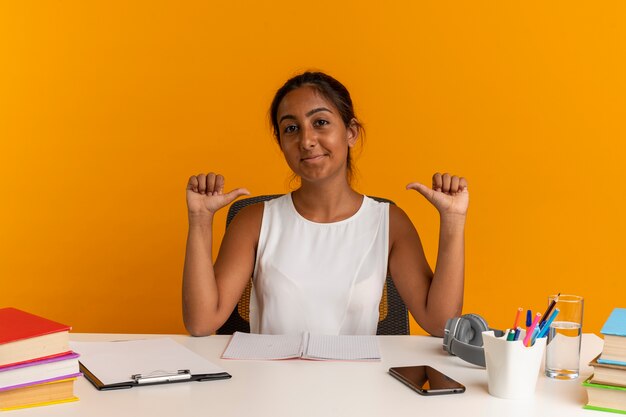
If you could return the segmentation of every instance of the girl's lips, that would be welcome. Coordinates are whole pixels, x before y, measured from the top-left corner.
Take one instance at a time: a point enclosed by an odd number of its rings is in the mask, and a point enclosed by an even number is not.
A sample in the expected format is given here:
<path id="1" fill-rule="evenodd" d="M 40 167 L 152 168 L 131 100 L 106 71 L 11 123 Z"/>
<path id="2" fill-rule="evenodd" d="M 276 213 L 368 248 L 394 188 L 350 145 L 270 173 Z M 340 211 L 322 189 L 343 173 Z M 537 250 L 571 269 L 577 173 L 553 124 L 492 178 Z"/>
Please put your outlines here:
<path id="1" fill-rule="evenodd" d="M 302 158 L 301 159 L 302 162 L 314 162 L 323 158 L 326 155 L 317 155 L 313 156 L 310 156 Z"/>

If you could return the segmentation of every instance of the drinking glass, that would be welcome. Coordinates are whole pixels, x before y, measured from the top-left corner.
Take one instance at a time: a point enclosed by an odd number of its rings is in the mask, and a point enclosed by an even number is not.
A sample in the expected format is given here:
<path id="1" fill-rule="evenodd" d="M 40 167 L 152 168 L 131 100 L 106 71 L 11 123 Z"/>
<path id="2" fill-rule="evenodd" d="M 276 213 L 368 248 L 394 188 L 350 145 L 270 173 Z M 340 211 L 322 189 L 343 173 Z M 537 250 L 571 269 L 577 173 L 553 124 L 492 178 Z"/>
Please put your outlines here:
<path id="1" fill-rule="evenodd" d="M 583 313 L 584 305 L 583 297 L 572 295 L 549 296 L 549 304 L 556 299 L 555 309 L 559 309 L 559 313 L 551 324 L 548 332 L 548 336 L 546 352 L 545 373 L 548 377 L 559 379 L 574 379 L 579 376 Z"/>

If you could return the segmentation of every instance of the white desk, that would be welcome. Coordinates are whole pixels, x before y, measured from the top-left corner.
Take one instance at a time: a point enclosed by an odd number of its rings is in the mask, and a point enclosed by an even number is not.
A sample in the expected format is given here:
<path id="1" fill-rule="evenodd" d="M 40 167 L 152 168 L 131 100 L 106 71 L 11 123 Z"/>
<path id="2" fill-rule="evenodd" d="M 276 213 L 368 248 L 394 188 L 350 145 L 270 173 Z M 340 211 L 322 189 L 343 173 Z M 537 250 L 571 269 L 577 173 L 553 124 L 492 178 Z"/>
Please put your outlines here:
<path id="1" fill-rule="evenodd" d="M 585 334 L 583 338 L 581 378 L 573 381 L 552 380 L 540 374 L 535 397 L 529 401 L 499 399 L 488 395 L 486 371 L 443 353 L 441 339 L 422 336 L 383 336 L 379 338 L 382 362 L 321 362 L 300 360 L 280 361 L 239 361 L 219 359 L 229 336 L 214 336 L 199 338 L 176 335 L 171 337 L 211 361 L 221 366 L 234 377 L 228 380 L 136 387 L 131 389 L 99 392 L 84 378 L 78 378 L 74 391 L 81 400 L 77 402 L 15 411 L 8 413 L 19 417 L 42 416 L 120 417 L 127 416 L 237 416 L 248 417 L 313 416 L 317 417 L 340 416 L 497 416 L 595 416 L 599 413 L 581 409 L 586 400 L 586 394 L 580 382 L 593 371 L 586 364 L 602 350 L 602 340 L 593 334 Z M 465 394 L 422 397 L 387 374 L 388 367 L 427 364 L 437 368 L 467 386 Z M 96 341 L 160 337 L 155 335 L 70 334 L 73 341 Z"/>

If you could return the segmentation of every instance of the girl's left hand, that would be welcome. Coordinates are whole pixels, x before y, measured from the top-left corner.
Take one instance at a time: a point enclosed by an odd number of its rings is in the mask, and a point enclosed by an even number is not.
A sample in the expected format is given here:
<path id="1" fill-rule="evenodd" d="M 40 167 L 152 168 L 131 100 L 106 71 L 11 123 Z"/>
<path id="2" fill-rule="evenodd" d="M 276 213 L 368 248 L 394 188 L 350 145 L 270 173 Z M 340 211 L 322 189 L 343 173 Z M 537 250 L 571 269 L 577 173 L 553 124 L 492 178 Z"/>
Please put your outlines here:
<path id="1" fill-rule="evenodd" d="M 445 173 L 443 175 L 439 173 L 434 173 L 432 180 L 432 189 L 418 182 L 412 182 L 405 187 L 408 189 L 414 189 L 424 196 L 437 209 L 441 216 L 452 215 L 466 216 L 469 204 L 469 199 L 468 184 L 465 178 L 452 175 Z"/>

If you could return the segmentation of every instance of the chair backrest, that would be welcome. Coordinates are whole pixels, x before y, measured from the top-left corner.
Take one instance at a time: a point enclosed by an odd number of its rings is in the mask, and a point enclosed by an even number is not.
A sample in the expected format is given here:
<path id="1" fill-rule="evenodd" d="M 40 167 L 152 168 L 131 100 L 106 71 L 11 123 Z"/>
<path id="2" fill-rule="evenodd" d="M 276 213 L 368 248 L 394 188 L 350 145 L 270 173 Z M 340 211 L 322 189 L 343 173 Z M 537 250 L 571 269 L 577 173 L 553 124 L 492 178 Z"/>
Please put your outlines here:
<path id="1" fill-rule="evenodd" d="M 379 320 L 377 330 L 377 335 L 406 335 L 410 334 L 408 315 L 408 311 L 397 290 L 390 275 L 387 275 L 379 310 Z M 237 331 L 250 333 L 249 316 L 249 306 L 252 283 L 252 277 L 236 307 L 222 327 L 218 329 L 217 334 L 232 334 Z M 273 199 L 282 196 L 282 194 L 275 194 L 273 195 L 264 195 L 242 199 L 234 202 L 229 209 L 227 216 L 226 227 L 228 226 L 239 210 L 248 205 Z M 394 204 L 392 201 L 382 198 L 376 197 L 370 197 L 378 201 Z"/>

